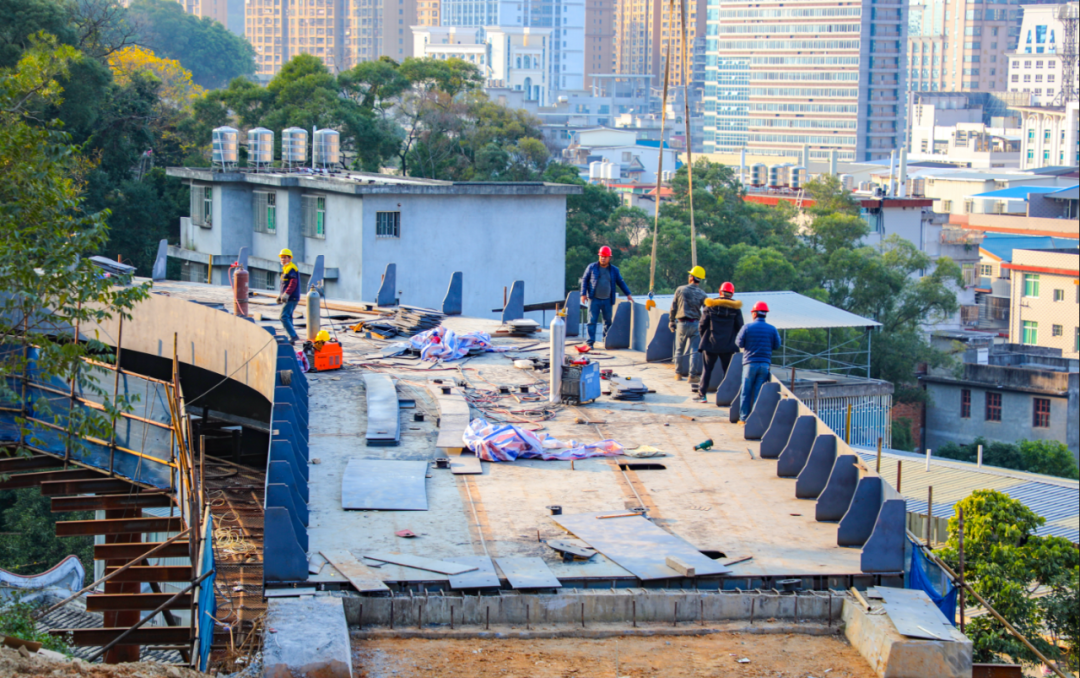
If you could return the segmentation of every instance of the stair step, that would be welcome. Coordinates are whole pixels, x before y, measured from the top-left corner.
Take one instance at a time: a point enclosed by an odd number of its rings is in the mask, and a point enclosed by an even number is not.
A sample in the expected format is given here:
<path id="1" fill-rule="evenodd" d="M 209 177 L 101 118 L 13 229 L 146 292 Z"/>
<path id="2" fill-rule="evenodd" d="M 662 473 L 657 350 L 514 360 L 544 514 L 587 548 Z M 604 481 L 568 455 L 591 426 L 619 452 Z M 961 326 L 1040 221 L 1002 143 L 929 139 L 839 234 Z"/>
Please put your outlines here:
<path id="1" fill-rule="evenodd" d="M 106 612 L 132 610 L 151 611 L 156 609 L 170 599 L 173 594 L 165 593 L 141 593 L 137 594 L 93 594 L 86 597 L 86 609 L 90 612 Z M 191 594 L 183 594 L 165 609 L 189 609 L 191 605 Z"/>
<path id="2" fill-rule="evenodd" d="M 144 626 L 133 631 L 122 641 L 122 645 L 170 645 L 186 643 L 191 639 L 191 627 L 167 627 Z M 89 646 L 100 647 L 107 644 L 129 629 L 127 627 L 108 627 L 104 628 L 78 629 L 54 629 L 49 632 L 54 635 L 60 635 L 71 634 L 72 645 L 83 647 Z"/>
<path id="3" fill-rule="evenodd" d="M 146 517 L 142 518 L 130 518 L 56 522 L 56 537 L 73 536 L 151 533 L 179 532 L 183 530 L 183 523 L 180 517 Z"/>
<path id="4" fill-rule="evenodd" d="M 105 561 L 131 561 L 158 546 L 163 542 L 129 542 L 131 543 L 94 544 L 94 559 Z M 154 554 L 153 558 L 185 558 L 190 556 L 189 542 L 185 540 L 180 540 L 170 544 Z"/>
<path id="5" fill-rule="evenodd" d="M 29 473 L 19 473 L 10 475 L 6 481 L 0 482 L 0 489 L 11 489 L 33 487 L 38 487 L 41 483 L 49 481 L 58 482 L 64 481 L 94 479 L 104 477 L 99 472 L 81 468 L 72 468 L 67 470 L 48 471 Z"/>
<path id="6" fill-rule="evenodd" d="M 190 582 L 192 578 L 192 568 L 188 566 L 132 566 L 109 581 L 114 582 Z M 118 567 L 107 567 L 104 574 L 109 574 L 119 569 Z"/>
<path id="7" fill-rule="evenodd" d="M 139 493 L 137 494 L 82 496 L 52 496 L 51 503 L 51 512 L 57 512 L 154 508 L 166 508 L 173 505 L 171 497 L 163 493 Z M 130 488 L 130 484 L 124 483 Z"/>

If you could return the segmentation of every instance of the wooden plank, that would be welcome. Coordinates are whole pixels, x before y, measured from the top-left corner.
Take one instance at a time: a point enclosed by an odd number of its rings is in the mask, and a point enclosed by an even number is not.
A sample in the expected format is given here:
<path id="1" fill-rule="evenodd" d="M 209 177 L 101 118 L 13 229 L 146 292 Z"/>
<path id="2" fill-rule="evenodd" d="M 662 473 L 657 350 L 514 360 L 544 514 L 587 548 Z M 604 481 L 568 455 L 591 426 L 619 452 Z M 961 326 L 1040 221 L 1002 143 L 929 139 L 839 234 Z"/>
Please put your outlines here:
<path id="1" fill-rule="evenodd" d="M 426 511 L 428 507 L 426 492 L 426 479 L 429 463 L 425 461 L 404 461 L 354 458 L 349 460 L 342 478 L 342 508 L 348 510 L 409 510 Z"/>
<path id="2" fill-rule="evenodd" d="M 147 518 L 132 518 L 77 521 L 63 521 L 55 523 L 56 537 L 73 536 L 127 534 L 162 532 L 181 532 L 184 528 L 181 517 Z"/>
<path id="3" fill-rule="evenodd" d="M 94 510 L 110 510 L 134 508 L 166 508 L 172 506 L 172 499 L 169 495 L 162 493 L 138 493 L 130 495 L 72 496 L 55 496 L 51 498 L 51 512 L 89 511 Z M 130 488 L 130 484 L 124 483 Z"/>
<path id="4" fill-rule="evenodd" d="M 440 410 L 439 434 L 435 445 L 447 454 L 454 455 L 460 455 L 465 447 L 463 438 L 465 430 L 469 424 L 471 415 L 468 403 L 460 393 L 455 393 L 456 389 L 452 389 L 451 394 L 444 394 L 438 385 L 432 385 L 432 392 Z"/>
<path id="5" fill-rule="evenodd" d="M 463 557 L 447 558 L 449 562 L 472 566 L 476 566 L 476 570 L 449 577 L 450 587 L 455 590 L 465 589 L 500 588 L 501 582 L 497 574 L 491 558 L 487 556 L 467 556 Z"/>
<path id="6" fill-rule="evenodd" d="M 370 552 L 364 554 L 364 558 L 379 562 L 390 563 L 427 571 L 435 572 L 448 575 L 455 575 L 479 569 L 477 567 L 406 554 Z"/>
<path id="7" fill-rule="evenodd" d="M 191 638 L 191 627 L 164 627 L 144 626 L 133 631 L 123 639 L 125 644 L 140 645 L 151 645 L 180 644 L 188 642 Z M 109 627 L 105 628 L 77 629 L 55 629 L 48 631 L 54 635 L 60 635 L 71 634 L 73 645 L 78 647 L 95 646 L 104 646 L 125 632 L 129 630 L 129 627 Z"/>
<path id="8" fill-rule="evenodd" d="M 503 557 L 495 559 L 496 564 L 508 580 L 514 589 L 540 589 L 561 588 L 561 584 L 541 558 L 537 557 Z"/>
<path id="9" fill-rule="evenodd" d="M 483 471 L 480 459 L 470 452 L 464 453 L 450 458 L 450 466 L 451 470 L 454 475 L 467 475 L 482 474 Z"/>
<path id="10" fill-rule="evenodd" d="M 359 593 L 389 591 L 389 587 L 384 584 L 375 571 L 362 563 L 349 552 L 345 550 L 324 550 L 320 552 L 334 568 L 343 575 Z"/>
<path id="11" fill-rule="evenodd" d="M 129 594 L 94 594 L 86 596 L 86 609 L 90 612 L 123 611 L 130 610 L 151 611 L 166 603 L 175 594 L 169 593 L 131 593 Z M 182 594 L 165 609 L 190 609 L 191 603 L 191 594 Z"/>
<path id="12" fill-rule="evenodd" d="M 695 577 L 696 573 L 695 568 L 687 563 L 682 559 L 676 556 L 668 556 L 665 560 L 666 565 L 680 574 L 685 577 Z"/>
<path id="13" fill-rule="evenodd" d="M 667 565 L 666 558 L 672 556 L 681 559 L 685 564 L 694 568 L 697 576 L 726 574 L 731 571 L 703 554 L 696 548 L 684 540 L 667 532 L 645 518 L 638 516 L 600 519 L 612 513 L 587 513 L 551 517 L 556 523 L 620 566 L 642 580 L 666 579 L 681 576 L 678 572 Z"/>
<path id="14" fill-rule="evenodd" d="M 161 544 L 161 542 L 131 542 L 127 543 L 94 544 L 94 560 L 111 561 L 120 560 L 125 562 L 137 558 Z M 151 558 L 186 558 L 190 556 L 189 541 L 181 540 L 169 544 Z"/>

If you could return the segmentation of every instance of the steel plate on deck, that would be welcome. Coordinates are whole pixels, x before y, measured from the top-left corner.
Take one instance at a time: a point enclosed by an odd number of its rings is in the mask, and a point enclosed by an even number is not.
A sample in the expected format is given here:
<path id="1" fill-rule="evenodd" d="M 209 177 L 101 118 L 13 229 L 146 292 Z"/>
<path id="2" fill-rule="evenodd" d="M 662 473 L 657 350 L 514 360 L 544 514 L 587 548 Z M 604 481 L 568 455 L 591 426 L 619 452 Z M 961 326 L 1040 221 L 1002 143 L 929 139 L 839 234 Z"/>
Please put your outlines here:
<path id="1" fill-rule="evenodd" d="M 952 633 L 953 627 L 942 612 L 932 602 L 923 590 L 893 588 L 877 586 L 876 591 L 885 601 L 884 607 L 898 632 L 908 637 L 947 641 L 954 641 Z"/>
<path id="2" fill-rule="evenodd" d="M 731 571 L 717 562 L 707 557 L 686 541 L 667 532 L 645 518 L 639 516 L 602 519 L 598 516 L 619 514 L 601 513 L 587 513 L 552 517 L 555 522 L 597 551 L 642 580 L 677 578 L 683 576 L 666 565 L 666 558 L 670 556 L 678 557 L 688 565 L 695 568 L 696 576 L 727 574 Z"/>
<path id="3" fill-rule="evenodd" d="M 469 556 L 465 557 L 446 558 L 445 561 L 478 568 L 472 571 L 449 576 L 450 588 L 455 589 L 499 588 L 501 584 L 493 563 L 490 557 L 484 556 Z"/>
<path id="4" fill-rule="evenodd" d="M 561 588 L 561 584 L 541 558 L 537 557 L 505 557 L 496 559 L 499 568 L 507 578 L 514 589 Z"/>
<path id="5" fill-rule="evenodd" d="M 342 505 L 344 509 L 365 510 L 409 510 L 424 511 L 428 510 L 426 491 L 426 476 L 429 462 L 421 461 L 403 461 L 352 459 L 348 463 L 342 479 Z"/>
<path id="6" fill-rule="evenodd" d="M 367 424 L 366 440 L 368 446 L 397 446 L 400 440 L 400 425 L 398 397 L 394 383 L 389 375 L 378 373 L 363 374 L 365 383 L 367 410 Z"/>

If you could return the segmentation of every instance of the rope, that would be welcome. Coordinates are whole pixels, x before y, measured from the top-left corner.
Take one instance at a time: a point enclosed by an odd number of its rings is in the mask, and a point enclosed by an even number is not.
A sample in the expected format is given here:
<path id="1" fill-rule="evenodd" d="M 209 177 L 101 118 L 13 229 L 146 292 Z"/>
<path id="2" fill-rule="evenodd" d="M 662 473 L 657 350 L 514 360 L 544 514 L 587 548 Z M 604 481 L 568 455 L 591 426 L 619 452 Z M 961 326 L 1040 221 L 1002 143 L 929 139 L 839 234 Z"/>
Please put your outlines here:
<path id="1" fill-rule="evenodd" d="M 656 200 L 650 270 L 650 277 L 649 300 L 653 298 L 655 286 L 655 276 L 658 247 L 658 226 L 661 196 L 661 179 L 662 173 L 667 100 L 671 65 L 671 55 L 670 38 L 668 38 L 668 47 L 666 58 L 662 97 L 660 147 L 658 155 L 658 166 L 656 178 Z M 674 11 L 674 0 L 669 0 L 668 16 L 669 20 Z"/>
<path id="2" fill-rule="evenodd" d="M 691 71 L 689 58 L 691 49 L 687 34 L 687 17 L 686 0 L 681 0 L 681 30 L 683 51 L 684 103 L 685 141 L 686 141 L 688 189 L 689 202 L 692 267 L 697 267 L 696 234 L 693 195 L 693 169 L 690 112 L 689 102 L 691 87 Z"/>

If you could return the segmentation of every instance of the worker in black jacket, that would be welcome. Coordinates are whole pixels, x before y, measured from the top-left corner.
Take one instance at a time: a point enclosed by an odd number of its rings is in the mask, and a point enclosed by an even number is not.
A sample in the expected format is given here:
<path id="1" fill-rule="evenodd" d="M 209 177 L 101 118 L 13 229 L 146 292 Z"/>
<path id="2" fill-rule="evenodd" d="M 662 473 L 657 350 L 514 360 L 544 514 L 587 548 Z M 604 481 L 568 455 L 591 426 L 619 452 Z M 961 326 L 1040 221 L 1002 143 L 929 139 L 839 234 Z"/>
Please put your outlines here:
<path id="1" fill-rule="evenodd" d="M 704 371 L 698 386 L 698 401 L 707 402 L 707 391 L 716 363 L 720 362 L 722 374 L 726 374 L 732 355 L 738 351 L 735 341 L 744 323 L 741 310 L 742 302 L 733 299 L 734 287 L 731 282 L 724 282 L 720 289 L 720 299 L 706 298 L 700 323 L 700 339 L 699 348 L 704 358 Z"/>

